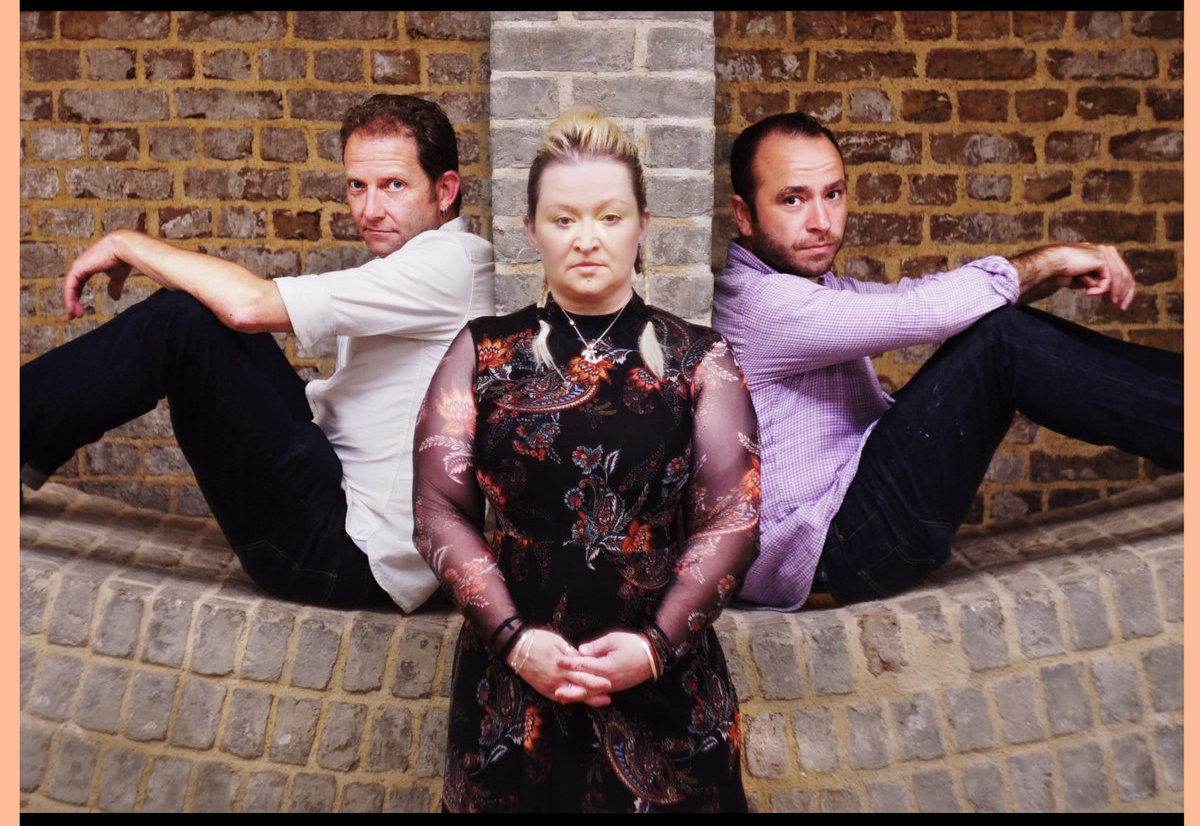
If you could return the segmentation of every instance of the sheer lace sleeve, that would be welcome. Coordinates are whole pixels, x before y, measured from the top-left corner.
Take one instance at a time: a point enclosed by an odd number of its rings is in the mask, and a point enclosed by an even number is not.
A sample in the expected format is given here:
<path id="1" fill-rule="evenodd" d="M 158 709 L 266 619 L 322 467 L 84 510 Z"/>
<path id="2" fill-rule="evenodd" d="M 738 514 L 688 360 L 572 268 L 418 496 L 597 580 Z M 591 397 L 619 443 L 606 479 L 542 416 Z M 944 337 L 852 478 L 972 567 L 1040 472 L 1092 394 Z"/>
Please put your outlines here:
<path id="1" fill-rule="evenodd" d="M 453 342 L 431 381 L 418 419 L 414 442 L 414 540 L 417 548 L 482 641 L 503 657 L 520 627 L 520 619 L 493 556 L 483 537 L 484 498 L 475 479 L 473 453 L 476 412 L 473 390 L 475 367 L 475 348 L 469 328 L 464 328 Z"/>
<path id="2" fill-rule="evenodd" d="M 692 465 L 688 491 L 684 502 L 686 543 L 675 569 L 675 578 L 658 610 L 654 624 L 646 632 L 663 664 L 671 665 L 690 648 L 697 635 L 714 620 L 736 589 L 757 552 L 760 490 L 756 419 L 742 373 L 725 341 L 717 340 L 700 363 L 692 379 L 692 401 L 694 412 Z"/>

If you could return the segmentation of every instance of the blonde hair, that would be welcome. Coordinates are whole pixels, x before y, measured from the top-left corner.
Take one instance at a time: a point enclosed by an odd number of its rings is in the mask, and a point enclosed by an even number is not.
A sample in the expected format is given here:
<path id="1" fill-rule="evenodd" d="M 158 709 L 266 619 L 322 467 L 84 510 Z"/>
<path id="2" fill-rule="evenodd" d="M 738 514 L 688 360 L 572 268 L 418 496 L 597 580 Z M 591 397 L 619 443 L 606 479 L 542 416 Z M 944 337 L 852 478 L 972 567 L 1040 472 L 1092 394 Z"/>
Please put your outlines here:
<path id="1" fill-rule="evenodd" d="M 531 164 L 527 188 L 527 218 L 534 220 L 542 175 L 547 166 L 555 163 L 573 164 L 588 160 L 609 160 L 625 165 L 629 171 L 639 214 L 644 214 L 647 208 L 643 169 L 636 148 L 612 122 L 590 107 L 575 107 L 565 111 L 549 126 Z M 664 355 L 651 321 L 647 320 L 639 338 L 639 351 L 645 365 L 659 380 L 663 377 Z M 533 343 L 534 358 L 543 365 L 557 369 L 547 343 L 550 327 L 546 320 L 539 320 L 539 331 Z M 544 280 L 538 306 L 544 308 L 549 294 L 547 285 Z M 633 270 L 643 272 L 642 252 L 639 248 Z"/>

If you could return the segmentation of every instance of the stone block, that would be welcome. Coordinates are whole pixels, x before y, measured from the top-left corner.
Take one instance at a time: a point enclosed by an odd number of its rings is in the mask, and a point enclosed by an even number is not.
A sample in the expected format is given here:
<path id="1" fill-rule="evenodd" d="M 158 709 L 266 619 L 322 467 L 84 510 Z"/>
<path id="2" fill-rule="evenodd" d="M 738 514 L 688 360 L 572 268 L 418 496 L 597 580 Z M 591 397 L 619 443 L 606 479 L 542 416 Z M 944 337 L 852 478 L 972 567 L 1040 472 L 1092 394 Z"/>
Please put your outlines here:
<path id="1" fill-rule="evenodd" d="M 911 811 L 908 801 L 907 787 L 902 782 L 867 782 L 866 787 L 870 811 L 877 813 L 906 813 Z"/>
<path id="2" fill-rule="evenodd" d="M 237 644 L 246 623 L 245 612 L 241 609 L 205 604 L 200 606 L 197 614 L 196 629 L 190 663 L 191 670 L 197 673 L 220 676 L 232 673 Z"/>
<path id="3" fill-rule="evenodd" d="M 281 811 L 288 776 L 278 772 L 256 772 L 248 778 L 239 811 L 245 813 L 258 813 L 273 814 Z"/>
<path id="4" fill-rule="evenodd" d="M 1135 721 L 1141 716 L 1144 707 L 1140 691 L 1137 670 L 1134 664 L 1124 659 L 1110 658 L 1096 658 L 1091 661 L 1091 669 L 1099 697 L 1100 717 L 1106 723 Z"/>
<path id="5" fill-rule="evenodd" d="M 1111 747 L 1117 793 L 1121 800 L 1126 801 L 1142 799 L 1154 796 L 1158 791 L 1153 759 L 1143 735 L 1134 733 L 1119 737 L 1113 741 Z"/>
<path id="6" fill-rule="evenodd" d="M 144 607 L 144 599 L 141 593 L 123 589 L 115 590 L 110 600 L 101 613 L 101 619 L 96 631 L 92 649 L 98 653 L 116 657 L 129 658 L 133 656 L 140 634 L 141 623 Z"/>
<path id="7" fill-rule="evenodd" d="M 62 721 L 68 718 L 76 690 L 81 680 L 83 669 L 83 663 L 78 657 L 62 654 L 57 654 L 44 657 L 29 703 L 30 710 L 41 718 L 54 721 Z"/>
<path id="8" fill-rule="evenodd" d="M 227 690 L 224 685 L 198 679 L 187 679 L 183 684 L 171 727 L 171 744 L 202 750 L 211 749 L 215 740 L 221 707 Z"/>
<path id="9" fill-rule="evenodd" d="M 49 760 L 53 731 L 36 728 L 22 724 L 20 729 L 19 756 L 19 788 L 21 792 L 31 792 L 37 789 L 42 783 Z"/>
<path id="10" fill-rule="evenodd" d="M 1104 809 L 1109 803 L 1109 792 L 1104 770 L 1104 761 L 1100 748 L 1096 743 L 1088 742 L 1080 745 L 1061 748 L 1058 752 L 1058 761 L 1060 766 L 1066 806 L 1068 811 L 1098 811 Z"/>
<path id="11" fill-rule="evenodd" d="M 239 782 L 239 778 L 236 772 L 225 764 L 212 762 L 203 762 L 197 767 L 195 788 L 191 810 L 202 813 L 224 813 L 233 811 L 233 802 Z"/>
<path id="12" fill-rule="evenodd" d="M 988 761 L 970 764 L 963 772 L 963 787 L 966 799 L 973 811 L 984 813 L 1002 813 L 1008 811 L 1003 776 L 995 763 Z"/>
<path id="13" fill-rule="evenodd" d="M 317 753 L 317 763 L 324 768 L 340 771 L 351 771 L 359 765 L 363 728 L 368 707 L 361 704 L 331 703 L 328 708 Z"/>
<path id="14" fill-rule="evenodd" d="M 434 677 L 437 673 L 438 655 L 442 648 L 443 623 L 428 620 L 418 617 L 409 617 L 404 623 L 403 631 L 396 652 L 396 672 L 392 680 L 391 693 L 402 698 L 423 698 L 432 694 Z"/>
<path id="15" fill-rule="evenodd" d="M 63 645 L 74 646 L 84 645 L 88 640 L 90 623 L 95 604 L 96 584 L 92 578 L 67 575 L 63 577 L 51 614 L 47 631 L 47 639 L 51 642 Z"/>
<path id="16" fill-rule="evenodd" d="M 420 786 L 404 786 L 390 789 L 385 804 L 385 812 L 427 813 L 431 810 L 429 790 Z"/>
<path id="17" fill-rule="evenodd" d="M 783 614 L 763 621 L 750 638 L 752 658 L 763 697 L 768 700 L 795 699 L 804 696 L 791 625 Z"/>
<path id="18" fill-rule="evenodd" d="M 622 27 L 593 26 L 579 29 L 559 28 L 497 28 L 492 32 L 490 42 L 490 59 L 493 72 L 527 72 L 535 69 L 541 72 L 624 72 L 633 68 L 634 44 L 634 30 Z M 605 111 L 611 116 L 622 116 L 621 113 Z"/>
<path id="19" fill-rule="evenodd" d="M 228 709 L 225 716 L 225 723 L 221 746 L 223 750 L 247 758 L 254 758 L 263 755 L 265 745 L 267 722 L 271 704 L 271 694 L 265 692 L 238 687 L 232 692 Z"/>
<path id="20" fill-rule="evenodd" d="M 123 749 L 113 749 L 106 752 L 101 763 L 100 772 L 99 793 L 97 803 L 99 809 L 109 812 L 133 812 L 141 775 L 145 766 L 145 757 L 134 751 Z"/>
<path id="21" fill-rule="evenodd" d="M 352 692 L 377 690 L 382 684 L 383 672 L 395 626 L 391 623 L 374 621 L 368 618 L 360 618 L 353 624 L 350 633 L 343 683 L 345 689 Z"/>
<path id="22" fill-rule="evenodd" d="M 332 776 L 307 773 L 300 773 L 293 777 L 288 811 L 303 813 L 324 813 L 333 811 L 333 804 L 336 793 L 336 781 Z"/>
<path id="23" fill-rule="evenodd" d="M 876 703 L 858 706 L 852 706 L 846 709 L 846 722 L 849 733 L 848 752 L 849 764 L 853 769 L 878 769 L 891 763 L 887 740 L 888 729 L 883 720 L 882 710 Z"/>
<path id="24" fill-rule="evenodd" d="M 448 720 L 446 712 L 440 709 L 433 708 L 427 710 L 420 724 L 418 749 L 415 766 L 415 774 L 421 778 L 440 777 L 443 769 Z"/>
<path id="25" fill-rule="evenodd" d="M 1150 689 L 1152 703 L 1156 711 L 1165 711 L 1183 708 L 1184 691 L 1183 668 L 1184 662 L 1182 645 L 1172 643 L 1145 652 L 1141 657 L 1142 663 Z"/>
<path id="26" fill-rule="evenodd" d="M 490 85 L 491 105 L 491 117 L 499 119 L 550 119 L 556 117 L 560 110 L 557 81 L 550 77 L 497 77 Z"/>
<path id="27" fill-rule="evenodd" d="M 141 808 L 142 812 L 167 813 L 182 812 L 191 768 L 190 763 L 179 758 L 159 757 L 152 762 L 145 801 Z"/>
<path id="28" fill-rule="evenodd" d="M 163 593 L 153 603 L 142 653 L 142 661 L 169 666 L 178 666 L 182 664 L 186 647 L 191 617 L 192 602 L 184 596 L 170 593 Z"/>
<path id="29" fill-rule="evenodd" d="M 137 741 L 165 740 L 178 679 L 175 675 L 138 672 L 133 675 L 129 685 L 129 712 L 126 718 L 124 733 L 129 739 Z"/>
<path id="30" fill-rule="evenodd" d="M 1010 756 L 1007 761 L 1012 784 L 1014 798 L 1017 812 L 1046 812 L 1055 811 L 1054 782 L 1053 766 L 1049 754 L 1040 751 L 1015 754 Z"/>
<path id="31" fill-rule="evenodd" d="M 1146 563 L 1131 554 L 1114 555 L 1107 557 L 1102 567 L 1108 575 L 1122 635 L 1125 639 L 1154 636 L 1162 632 L 1163 628 L 1158 611 L 1158 601 L 1150 568 Z"/>
<path id="32" fill-rule="evenodd" d="M 1060 583 L 1067 598 L 1069 626 L 1072 646 L 1077 649 L 1087 649 L 1100 647 L 1108 644 L 1112 637 L 1108 621 L 1106 607 L 1099 589 L 1099 583 L 1096 577 L 1089 575 Z"/>
<path id="33" fill-rule="evenodd" d="M 838 738 L 834 727 L 832 712 L 828 709 L 812 709 L 793 712 L 791 717 L 792 725 L 796 740 L 799 763 L 803 771 L 822 772 L 832 772 L 839 766 Z"/>
<path id="34" fill-rule="evenodd" d="M 809 649 L 808 668 L 809 683 L 818 694 L 837 694 L 848 693 L 854 689 L 853 670 L 844 626 L 835 622 L 823 626 L 808 622 L 802 626 L 802 633 Z"/>
<path id="35" fill-rule="evenodd" d="M 1164 774 L 1164 779 L 1168 787 L 1176 792 L 1184 789 L 1184 740 L 1182 726 L 1176 726 L 1164 725 L 1157 728 L 1154 733 L 1155 746 Z"/>
<path id="36" fill-rule="evenodd" d="M 1041 675 L 1051 733 L 1056 735 L 1083 730 L 1092 727 L 1093 717 L 1090 700 L 1090 692 L 1086 691 L 1082 681 L 1083 667 L 1082 663 L 1063 663 L 1041 668 Z"/>
<path id="37" fill-rule="evenodd" d="M 320 704 L 316 701 L 280 696 L 277 702 L 269 750 L 270 759 L 274 762 L 306 765 L 315 737 Z"/>
<path id="38" fill-rule="evenodd" d="M 967 686 L 957 689 L 945 689 L 944 694 L 950 724 L 953 732 L 956 750 L 960 752 L 992 747 L 995 740 L 987 698 L 981 689 L 973 686 Z"/>
<path id="39" fill-rule="evenodd" d="M 409 709 L 390 706 L 377 708 L 372 715 L 365 766 L 365 770 L 375 772 L 394 771 L 405 772 L 409 766 L 412 743 L 412 719 Z"/>
<path id="40" fill-rule="evenodd" d="M 919 692 L 907 699 L 892 702 L 892 713 L 900 740 L 901 752 L 904 759 L 929 759 L 944 755 L 945 751 L 942 739 L 936 700 L 930 693 Z"/>
<path id="41" fill-rule="evenodd" d="M 324 615 L 303 620 L 300 624 L 298 643 L 291 673 L 291 685 L 324 690 L 329 684 L 334 663 L 338 657 L 343 620 L 332 615 Z"/>
<path id="42" fill-rule="evenodd" d="M 963 648 L 973 670 L 982 670 L 1009 665 L 1010 659 L 1005 634 L 1004 614 L 995 595 L 988 594 L 971 598 L 961 606 L 960 621 Z"/>
<path id="43" fill-rule="evenodd" d="M 121 705 L 129 679 L 130 673 L 128 669 L 116 666 L 97 664 L 89 668 L 83 684 L 74 717 L 75 722 L 85 729 L 115 733 L 119 725 Z"/>
<path id="44" fill-rule="evenodd" d="M 961 805 L 956 794 L 954 777 L 948 768 L 933 768 L 915 772 L 912 781 L 913 790 L 919 812 L 938 813 L 951 813 L 961 811 Z"/>
<path id="45" fill-rule="evenodd" d="M 346 784 L 337 811 L 342 812 L 382 812 L 385 794 L 384 788 L 381 784 L 373 783 L 361 783 L 355 782 Z"/>
<path id="46" fill-rule="evenodd" d="M 59 801 L 80 805 L 87 803 L 99 748 L 98 744 L 70 735 L 64 735 L 59 738 L 56 762 L 52 778 L 46 789 L 47 796 Z"/>
<path id="47" fill-rule="evenodd" d="M 1027 674 L 1004 679 L 997 683 L 994 689 L 996 705 L 1000 715 L 1002 731 L 1006 740 L 1010 743 L 1023 743 L 1042 739 L 1046 736 L 1038 712 L 1033 680 Z"/>

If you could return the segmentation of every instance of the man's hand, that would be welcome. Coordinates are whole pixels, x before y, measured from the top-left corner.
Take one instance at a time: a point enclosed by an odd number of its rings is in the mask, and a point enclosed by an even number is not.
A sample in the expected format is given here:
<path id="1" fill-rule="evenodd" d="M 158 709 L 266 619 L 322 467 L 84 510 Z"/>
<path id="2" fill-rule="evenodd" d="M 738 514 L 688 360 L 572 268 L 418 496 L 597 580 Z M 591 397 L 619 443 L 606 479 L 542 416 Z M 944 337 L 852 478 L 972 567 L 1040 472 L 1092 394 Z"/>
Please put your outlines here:
<path id="1" fill-rule="evenodd" d="M 1123 310 L 1128 309 L 1136 291 L 1136 283 L 1131 272 L 1115 248 L 1110 245 L 1080 244 L 1057 244 L 1041 247 L 1010 259 L 1019 274 L 1021 294 L 1020 303 L 1029 303 L 1048 296 L 1063 287 L 1083 288 L 1088 295 L 1108 295 L 1111 302 Z"/>
<path id="2" fill-rule="evenodd" d="M 115 300 L 119 299 L 126 279 L 132 269 L 130 265 L 119 257 L 114 233 L 110 233 L 93 244 L 74 260 L 66 274 L 62 288 L 64 305 L 68 319 L 81 318 L 85 313 L 82 301 L 82 293 L 85 286 L 92 276 L 99 273 L 106 273 L 109 279 L 108 294 Z"/>
<path id="3" fill-rule="evenodd" d="M 546 629 L 529 629 L 524 631 L 509 653 L 507 662 L 525 682 L 548 699 L 561 703 L 586 702 L 592 705 L 603 705 L 608 703 L 607 695 L 613 688 L 605 677 L 574 668 L 572 664 L 578 657 L 579 652 L 557 633 Z M 593 698 L 604 698 L 599 702 L 593 702 Z"/>

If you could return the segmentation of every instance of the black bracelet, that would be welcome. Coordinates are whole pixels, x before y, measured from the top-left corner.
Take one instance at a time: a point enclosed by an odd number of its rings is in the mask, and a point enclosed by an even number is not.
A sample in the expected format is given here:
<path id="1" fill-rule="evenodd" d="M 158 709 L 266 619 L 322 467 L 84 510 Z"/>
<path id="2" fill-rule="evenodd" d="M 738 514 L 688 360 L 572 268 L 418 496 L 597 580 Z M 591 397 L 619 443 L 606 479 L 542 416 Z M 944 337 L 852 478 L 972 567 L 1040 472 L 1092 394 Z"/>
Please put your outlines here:
<path id="1" fill-rule="evenodd" d="M 488 649 L 493 648 L 498 637 L 504 631 L 515 622 L 519 622 L 520 618 L 520 614 L 514 614 L 502 622 L 495 630 L 488 641 Z"/>
<path id="2" fill-rule="evenodd" d="M 505 642 L 498 654 L 500 660 L 506 662 L 509 654 L 513 647 L 522 635 L 523 631 L 525 630 L 525 626 L 523 622 L 518 622 L 517 627 Z"/>

